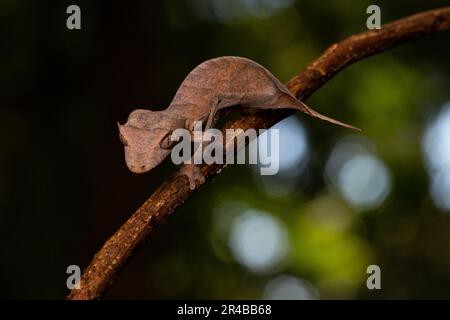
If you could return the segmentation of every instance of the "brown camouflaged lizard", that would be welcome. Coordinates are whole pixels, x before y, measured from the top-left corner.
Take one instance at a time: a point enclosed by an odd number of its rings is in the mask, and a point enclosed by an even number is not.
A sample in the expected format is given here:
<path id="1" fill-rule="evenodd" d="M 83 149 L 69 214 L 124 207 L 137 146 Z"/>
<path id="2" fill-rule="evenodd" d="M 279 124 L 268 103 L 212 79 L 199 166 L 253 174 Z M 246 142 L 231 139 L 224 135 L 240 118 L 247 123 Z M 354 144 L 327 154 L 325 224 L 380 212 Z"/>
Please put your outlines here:
<path id="1" fill-rule="evenodd" d="M 293 96 L 286 86 L 282 83 L 264 67 L 253 61 L 245 58 L 229 56 L 225 56 L 203 62 L 190 72 L 180 86 L 168 108 L 161 111 L 154 111 L 138 109 L 131 112 L 125 125 L 119 125 L 120 137 L 125 147 L 125 157 L 128 168 L 135 173 L 144 173 L 154 168 L 168 156 L 176 142 L 170 140 L 171 133 L 177 128 L 185 128 L 192 132 L 194 122 L 199 121 L 206 122 L 205 130 L 214 126 L 218 110 L 234 106 L 253 109 L 294 109 L 305 113 L 313 117 L 355 130 L 359 129 L 323 115 L 311 109 Z M 194 165 L 185 165 L 181 173 L 189 178 L 191 188 L 195 188 L 196 184 L 204 182 L 204 178 L 198 167 Z"/>

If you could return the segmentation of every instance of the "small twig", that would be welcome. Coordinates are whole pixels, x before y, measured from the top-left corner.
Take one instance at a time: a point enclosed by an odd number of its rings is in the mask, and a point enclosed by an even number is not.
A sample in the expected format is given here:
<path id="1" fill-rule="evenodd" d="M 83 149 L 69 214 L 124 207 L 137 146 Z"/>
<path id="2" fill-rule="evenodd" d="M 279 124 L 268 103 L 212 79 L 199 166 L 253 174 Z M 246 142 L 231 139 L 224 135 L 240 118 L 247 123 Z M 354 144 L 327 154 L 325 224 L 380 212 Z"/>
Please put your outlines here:
<path id="1" fill-rule="evenodd" d="M 96 255 L 81 277 L 80 289 L 73 289 L 67 299 L 93 299 L 100 298 L 113 283 L 115 279 L 137 249 L 141 245 L 148 239 L 150 235 L 157 231 L 173 212 L 192 196 L 196 190 L 190 190 L 188 181 L 186 177 L 174 174 L 167 179 L 129 219 L 120 228 L 104 245 Z M 450 6 L 421 13 L 384 25 L 381 29 L 360 33 L 330 46 L 322 55 L 288 83 L 288 89 L 303 101 L 345 67 L 359 60 L 389 49 L 407 41 L 425 36 L 432 33 L 450 28 Z M 292 112 L 286 111 L 276 112 L 272 111 L 250 116 L 245 116 L 226 124 L 225 128 L 257 129 L 268 128 Z M 202 171 L 208 181 L 221 172 L 224 166 L 215 164 L 202 167 Z"/>

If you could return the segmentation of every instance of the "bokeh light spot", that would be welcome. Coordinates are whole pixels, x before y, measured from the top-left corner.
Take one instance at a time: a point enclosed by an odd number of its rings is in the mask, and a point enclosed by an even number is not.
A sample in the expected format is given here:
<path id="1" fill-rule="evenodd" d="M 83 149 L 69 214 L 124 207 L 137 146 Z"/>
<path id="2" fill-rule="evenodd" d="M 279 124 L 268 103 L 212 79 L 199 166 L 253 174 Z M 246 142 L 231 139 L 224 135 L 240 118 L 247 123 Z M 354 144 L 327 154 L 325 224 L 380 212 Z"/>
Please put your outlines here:
<path id="1" fill-rule="evenodd" d="M 282 275 L 273 279 L 266 285 L 263 296 L 263 299 L 272 300 L 312 300 L 320 298 L 318 292 L 308 281 L 291 276 L 286 275 Z"/>
<path id="2" fill-rule="evenodd" d="M 221 22 L 228 22 L 249 16 L 258 17 L 267 17 L 272 15 L 289 6 L 293 3 L 293 0 L 191 0 L 200 18 L 203 19 L 211 20 L 212 18 Z M 206 11 L 205 8 L 211 9 Z"/>
<path id="3" fill-rule="evenodd" d="M 450 144 L 448 140 L 450 136 L 450 102 L 448 102 L 443 106 L 442 110 L 434 120 L 430 123 L 425 132 L 422 141 L 422 147 L 426 164 L 431 181 L 430 191 L 435 204 L 440 209 L 448 211 L 450 210 Z"/>
<path id="4" fill-rule="evenodd" d="M 430 188 L 433 199 L 437 207 L 444 210 L 450 210 L 450 166 L 447 166 L 436 172 L 432 177 L 431 187 Z"/>
<path id="5" fill-rule="evenodd" d="M 259 156 L 260 162 L 255 168 L 259 171 L 260 166 L 264 166 L 260 163 L 267 163 L 274 160 L 279 168 L 279 173 L 282 174 L 298 172 L 304 167 L 302 165 L 307 158 L 308 148 L 306 133 L 302 125 L 295 115 L 293 115 L 279 122 L 260 136 L 257 141 L 253 141 L 249 144 L 252 146 L 256 143 L 258 143 Z M 270 137 L 266 137 L 274 130 L 279 130 L 279 138 L 278 145 L 279 155 L 271 155 Z M 261 156 L 263 155 L 269 155 L 269 157 Z M 249 151 L 254 148 L 249 147 Z M 263 142 L 267 140 L 267 144 Z"/>
<path id="6" fill-rule="evenodd" d="M 389 191 L 390 181 L 389 175 L 387 170 L 383 163 L 374 157 L 369 155 L 357 155 L 346 163 L 343 167 L 338 176 L 339 184 L 345 198 L 357 207 L 376 207 L 383 201 Z"/>
<path id="7" fill-rule="evenodd" d="M 385 199 L 391 189 L 391 179 L 389 171 L 383 162 L 370 152 L 368 148 L 363 145 L 364 139 L 355 139 L 352 137 L 345 139 L 336 145 L 332 153 L 326 167 L 325 175 L 328 182 L 332 189 L 337 189 L 345 200 L 356 209 L 361 211 L 374 209 L 380 206 Z"/>
<path id="8" fill-rule="evenodd" d="M 229 237 L 229 245 L 236 260 L 247 268 L 256 273 L 269 273 L 277 270 L 286 260 L 290 249 L 287 232 L 285 228 L 280 221 L 271 215 L 265 212 L 250 209 L 240 216 L 235 219 Z"/>
<path id="9" fill-rule="evenodd" d="M 295 190 L 299 176 L 306 167 L 309 147 L 305 130 L 299 120 L 295 116 L 291 116 L 278 123 L 259 137 L 257 141 L 252 141 L 247 149 L 256 151 L 255 144 L 257 144 L 259 152 L 258 164 L 253 166 L 255 178 L 259 188 L 271 197 L 282 197 L 290 194 Z M 274 129 L 279 130 L 278 155 L 272 154 L 273 149 L 271 145 L 270 132 Z M 278 174 L 271 176 L 267 176 L 261 175 L 260 167 L 267 167 L 265 164 L 270 162 L 275 167 L 279 168 Z M 270 155 L 267 157 L 261 155 Z"/>

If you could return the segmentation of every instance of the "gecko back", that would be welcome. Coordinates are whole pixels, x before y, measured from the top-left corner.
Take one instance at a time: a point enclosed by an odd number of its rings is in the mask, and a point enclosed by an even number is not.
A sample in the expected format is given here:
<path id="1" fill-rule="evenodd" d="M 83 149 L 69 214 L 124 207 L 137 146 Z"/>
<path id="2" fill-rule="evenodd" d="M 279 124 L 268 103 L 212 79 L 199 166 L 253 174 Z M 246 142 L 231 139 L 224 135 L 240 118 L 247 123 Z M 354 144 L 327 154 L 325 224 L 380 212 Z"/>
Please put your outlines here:
<path id="1" fill-rule="evenodd" d="M 265 68 L 254 61 L 242 57 L 224 56 L 203 62 L 191 71 L 179 87 L 168 109 L 179 115 L 194 119 L 201 119 L 224 108 L 235 106 L 258 109 L 294 109 L 325 121 L 349 128 L 359 130 L 359 129 L 323 115 L 313 110 L 295 98 L 285 85 L 278 80 L 274 75 Z"/>
<path id="2" fill-rule="evenodd" d="M 262 66 L 253 61 L 240 57 L 226 56 L 205 61 L 192 70 L 181 84 L 174 97 L 170 105 L 171 108 L 178 106 L 185 106 L 189 108 L 195 106 L 201 109 L 208 111 L 217 96 L 221 96 L 235 97 L 241 104 L 252 98 L 262 96 L 272 96 L 279 91 L 286 91 L 287 89 L 267 70 Z"/>

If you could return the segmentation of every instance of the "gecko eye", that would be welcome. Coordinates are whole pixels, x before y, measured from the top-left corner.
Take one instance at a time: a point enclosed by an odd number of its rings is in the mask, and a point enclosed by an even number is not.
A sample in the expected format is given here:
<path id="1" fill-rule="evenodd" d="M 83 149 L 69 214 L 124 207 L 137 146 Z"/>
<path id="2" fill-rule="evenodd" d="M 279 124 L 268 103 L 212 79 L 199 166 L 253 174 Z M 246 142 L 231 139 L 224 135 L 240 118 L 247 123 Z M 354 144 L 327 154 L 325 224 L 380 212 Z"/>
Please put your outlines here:
<path id="1" fill-rule="evenodd" d="M 163 149 L 171 149 L 177 142 L 178 141 L 173 141 L 170 139 L 171 137 L 172 132 L 168 132 L 161 141 L 160 143 L 160 147 Z"/>
<path id="2" fill-rule="evenodd" d="M 128 142 L 122 134 L 120 132 L 119 136 L 120 140 L 123 144 L 124 146 L 128 146 Z"/>

